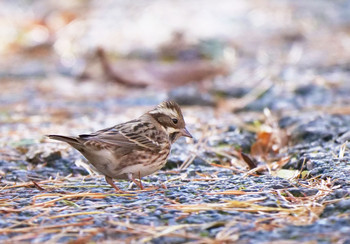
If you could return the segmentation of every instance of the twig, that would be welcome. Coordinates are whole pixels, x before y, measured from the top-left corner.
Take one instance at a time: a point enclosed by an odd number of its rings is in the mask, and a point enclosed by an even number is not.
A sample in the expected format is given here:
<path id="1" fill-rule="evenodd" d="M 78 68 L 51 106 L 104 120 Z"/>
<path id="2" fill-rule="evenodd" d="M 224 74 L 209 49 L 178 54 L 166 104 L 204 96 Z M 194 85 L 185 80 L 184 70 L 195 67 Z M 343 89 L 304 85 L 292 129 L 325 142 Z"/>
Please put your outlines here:
<path id="1" fill-rule="evenodd" d="M 32 182 L 36 188 L 40 190 L 41 191 L 45 191 L 45 189 L 41 187 L 38 183 L 33 180 L 32 181 Z"/>

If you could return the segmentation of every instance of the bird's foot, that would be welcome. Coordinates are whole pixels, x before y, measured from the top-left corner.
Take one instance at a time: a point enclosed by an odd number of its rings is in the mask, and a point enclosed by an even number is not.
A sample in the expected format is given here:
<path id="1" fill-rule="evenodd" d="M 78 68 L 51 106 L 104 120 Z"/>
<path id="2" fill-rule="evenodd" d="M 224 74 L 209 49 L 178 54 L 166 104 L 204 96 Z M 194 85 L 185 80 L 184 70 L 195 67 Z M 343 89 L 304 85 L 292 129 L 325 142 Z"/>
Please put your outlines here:
<path id="1" fill-rule="evenodd" d="M 139 173 L 139 180 L 136 180 L 133 175 L 132 173 L 128 173 L 128 177 L 130 181 L 131 180 L 134 184 L 135 183 L 142 191 L 144 188 L 142 184 L 140 172 Z M 131 186 L 132 185 L 128 186 L 131 187 Z"/>
<path id="2" fill-rule="evenodd" d="M 126 192 L 122 190 L 114 184 L 113 179 L 111 177 L 105 176 L 105 178 L 106 182 L 112 186 L 116 191 L 118 193 L 123 194 L 121 193 L 126 193 Z"/>
<path id="3" fill-rule="evenodd" d="M 137 180 L 133 179 L 132 181 L 142 190 L 144 190 L 144 188 L 142 184 L 142 181 L 141 180 Z"/>

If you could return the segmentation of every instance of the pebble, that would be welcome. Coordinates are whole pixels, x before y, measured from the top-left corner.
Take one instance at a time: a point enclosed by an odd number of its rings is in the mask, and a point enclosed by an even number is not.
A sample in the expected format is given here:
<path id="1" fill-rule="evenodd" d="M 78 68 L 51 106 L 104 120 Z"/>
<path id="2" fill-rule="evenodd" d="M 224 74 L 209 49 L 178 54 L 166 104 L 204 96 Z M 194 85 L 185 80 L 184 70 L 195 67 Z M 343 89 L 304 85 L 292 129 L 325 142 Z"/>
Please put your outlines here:
<path id="1" fill-rule="evenodd" d="M 344 199 L 335 204 L 335 208 L 343 211 L 349 210 L 350 212 L 350 199 Z"/>
<path id="2" fill-rule="evenodd" d="M 172 90 L 168 93 L 169 99 L 172 100 L 176 101 L 178 104 L 183 105 L 193 105 L 210 106 L 214 106 L 215 102 L 214 97 L 207 93 L 201 93 L 198 88 L 191 85 L 186 85 L 188 86 L 183 86 L 176 88 Z"/>

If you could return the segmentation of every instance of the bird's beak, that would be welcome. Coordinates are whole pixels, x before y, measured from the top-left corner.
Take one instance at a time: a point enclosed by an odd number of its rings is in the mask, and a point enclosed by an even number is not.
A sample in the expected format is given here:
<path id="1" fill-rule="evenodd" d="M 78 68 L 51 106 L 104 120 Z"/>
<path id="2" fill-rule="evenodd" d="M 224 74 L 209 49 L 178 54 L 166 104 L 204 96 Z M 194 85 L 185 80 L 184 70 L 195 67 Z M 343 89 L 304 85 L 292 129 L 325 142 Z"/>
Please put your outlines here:
<path id="1" fill-rule="evenodd" d="M 187 136 L 185 137 L 193 138 L 191 134 L 190 134 L 186 128 L 184 128 L 181 132 L 182 136 Z"/>

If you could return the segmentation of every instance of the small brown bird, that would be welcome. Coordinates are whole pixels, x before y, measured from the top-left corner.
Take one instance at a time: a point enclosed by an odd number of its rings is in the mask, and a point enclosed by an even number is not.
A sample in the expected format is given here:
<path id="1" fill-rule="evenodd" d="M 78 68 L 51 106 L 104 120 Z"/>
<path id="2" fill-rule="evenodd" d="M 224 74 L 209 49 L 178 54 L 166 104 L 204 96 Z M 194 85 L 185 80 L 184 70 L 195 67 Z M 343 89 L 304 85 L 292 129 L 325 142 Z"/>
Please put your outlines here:
<path id="1" fill-rule="evenodd" d="M 175 142 L 181 136 L 193 138 L 185 127 L 185 122 L 180 108 L 177 103 L 171 101 L 167 101 L 161 103 L 154 109 L 144 114 L 137 119 L 133 120 L 104 129 L 91 134 L 85 134 L 75 137 L 56 135 L 48 135 L 49 138 L 66 142 L 79 151 L 95 168 L 99 172 L 105 176 L 106 182 L 118 191 L 121 190 L 114 184 L 113 179 L 130 179 L 142 189 L 141 177 L 149 175 L 159 170 L 166 164 L 166 160 L 170 152 L 171 144 Z M 140 179 L 139 183 L 135 180 L 136 176 Z"/>

